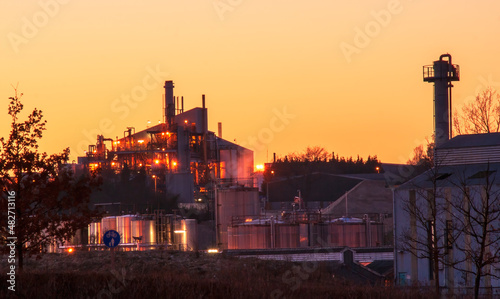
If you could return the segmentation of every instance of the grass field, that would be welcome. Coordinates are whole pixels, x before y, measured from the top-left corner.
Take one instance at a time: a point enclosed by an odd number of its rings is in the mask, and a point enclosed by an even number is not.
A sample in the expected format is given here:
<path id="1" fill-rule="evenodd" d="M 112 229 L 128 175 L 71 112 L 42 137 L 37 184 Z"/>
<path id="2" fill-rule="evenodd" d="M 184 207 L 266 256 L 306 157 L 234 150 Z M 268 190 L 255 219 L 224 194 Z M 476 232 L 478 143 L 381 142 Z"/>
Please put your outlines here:
<path id="1" fill-rule="evenodd" d="M 349 281 L 335 275 L 327 263 L 297 263 L 248 259 L 240 259 L 219 254 L 214 255 L 161 251 L 131 252 L 116 252 L 113 266 L 110 252 L 95 252 L 75 252 L 71 254 L 47 254 L 37 258 L 33 257 L 27 259 L 23 273 L 18 273 L 16 280 L 16 296 L 28 298 L 254 298 L 431 298 L 430 294 L 416 290 L 394 288 Z M 15 297 L 7 288 L 6 278 L 0 282 L 2 298 Z M 1 268 L 2 273 L 7 273 L 6 263 L 2 263 Z"/>

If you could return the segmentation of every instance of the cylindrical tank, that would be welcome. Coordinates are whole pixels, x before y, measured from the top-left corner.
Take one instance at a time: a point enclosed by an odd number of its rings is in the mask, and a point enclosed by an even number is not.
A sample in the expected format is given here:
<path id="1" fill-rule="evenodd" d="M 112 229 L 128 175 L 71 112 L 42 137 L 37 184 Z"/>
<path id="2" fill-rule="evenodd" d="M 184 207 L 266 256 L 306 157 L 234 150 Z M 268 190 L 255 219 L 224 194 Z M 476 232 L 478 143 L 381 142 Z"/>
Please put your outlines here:
<path id="1" fill-rule="evenodd" d="M 121 237 L 120 243 L 125 244 L 132 243 L 131 226 L 131 221 L 137 217 L 133 215 L 125 215 L 123 216 L 118 216 L 116 219 L 117 226 L 117 230 Z"/>
<path id="2" fill-rule="evenodd" d="M 276 239 L 275 248 L 298 248 L 300 244 L 299 235 L 299 226 L 296 224 L 275 224 L 275 236 L 276 234 L 275 241 Z"/>
<path id="3" fill-rule="evenodd" d="M 260 202 L 258 194 L 258 189 L 254 188 L 247 188 L 243 189 L 223 189 L 217 190 L 216 220 L 218 229 L 217 234 L 217 239 L 223 249 L 228 248 L 228 243 L 227 228 L 232 225 L 232 218 L 236 216 L 259 215 L 260 211 Z"/>
<path id="4" fill-rule="evenodd" d="M 267 249 L 271 247 L 270 229 L 270 225 L 238 225 L 236 226 L 228 227 L 228 249 Z"/>
<path id="5" fill-rule="evenodd" d="M 102 242 L 102 237 L 101 239 L 102 234 L 101 227 L 101 222 L 94 222 L 89 224 L 89 244 L 101 244 Z"/>
<path id="6" fill-rule="evenodd" d="M 144 243 L 143 228 L 143 220 L 138 219 L 136 220 L 132 220 L 131 223 L 131 232 L 132 240 L 133 240 L 139 243 Z"/>
<path id="7" fill-rule="evenodd" d="M 155 221 L 153 220 L 137 219 L 135 220 L 131 220 L 131 236 L 133 241 L 135 239 L 132 237 L 141 238 L 139 243 L 149 245 L 156 244 L 156 236 Z"/>
<path id="8" fill-rule="evenodd" d="M 146 244 L 156 244 L 156 237 L 155 220 L 143 220 L 143 243 Z"/>
<path id="9" fill-rule="evenodd" d="M 116 217 L 114 216 L 109 216 L 111 217 L 106 217 L 102 218 L 101 223 L 102 233 L 103 233 L 109 230 L 116 230 Z"/>
<path id="10" fill-rule="evenodd" d="M 192 251 L 196 251 L 198 250 L 198 246 L 197 225 L 197 220 L 195 219 L 187 219 L 183 220 L 185 223 L 185 229 L 187 250 Z"/>

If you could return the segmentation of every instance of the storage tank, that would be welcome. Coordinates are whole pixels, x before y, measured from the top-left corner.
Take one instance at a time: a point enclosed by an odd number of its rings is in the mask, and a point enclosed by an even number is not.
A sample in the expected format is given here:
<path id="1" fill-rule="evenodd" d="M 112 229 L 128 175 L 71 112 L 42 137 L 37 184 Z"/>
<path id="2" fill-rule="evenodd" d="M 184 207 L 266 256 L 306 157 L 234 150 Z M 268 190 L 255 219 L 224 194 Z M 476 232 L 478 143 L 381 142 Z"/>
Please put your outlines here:
<path id="1" fill-rule="evenodd" d="M 266 249 L 271 248 L 271 232 L 270 225 L 266 224 L 267 225 L 240 225 L 228 227 L 228 249 Z"/>
<path id="2" fill-rule="evenodd" d="M 117 231 L 120 234 L 121 238 L 120 243 L 125 244 L 133 243 L 132 240 L 131 225 L 131 221 L 135 219 L 137 217 L 133 215 L 122 215 L 124 216 L 120 216 L 116 217 Z"/>
<path id="3" fill-rule="evenodd" d="M 155 220 L 136 219 L 131 221 L 131 236 L 133 241 L 133 237 L 138 237 L 136 238 L 143 237 L 139 243 L 149 245 L 156 244 L 156 239 Z"/>
<path id="4" fill-rule="evenodd" d="M 94 222 L 89 224 L 89 244 L 102 244 L 102 240 L 101 236 L 102 236 L 101 226 L 101 222 Z"/>
<path id="5" fill-rule="evenodd" d="M 186 219 L 184 220 L 183 220 L 185 224 L 186 242 L 187 248 L 185 248 L 189 251 L 197 251 L 198 249 L 198 244 L 197 239 L 198 241 L 197 230 L 197 220 L 195 219 Z"/>
<path id="6" fill-rule="evenodd" d="M 114 216 L 109 216 L 111 217 L 106 217 L 102 218 L 101 223 L 102 233 L 103 233 L 109 230 L 116 230 L 116 217 Z"/>
<path id="7" fill-rule="evenodd" d="M 275 248 L 298 248 L 300 244 L 299 239 L 299 224 L 275 224 Z"/>
<path id="8" fill-rule="evenodd" d="M 259 215 L 260 211 L 260 203 L 257 188 L 238 188 L 234 189 L 230 188 L 231 189 L 217 189 L 216 194 L 216 213 L 217 235 L 217 241 L 221 249 L 228 249 L 228 227 L 232 225 L 232 217 L 236 216 Z"/>

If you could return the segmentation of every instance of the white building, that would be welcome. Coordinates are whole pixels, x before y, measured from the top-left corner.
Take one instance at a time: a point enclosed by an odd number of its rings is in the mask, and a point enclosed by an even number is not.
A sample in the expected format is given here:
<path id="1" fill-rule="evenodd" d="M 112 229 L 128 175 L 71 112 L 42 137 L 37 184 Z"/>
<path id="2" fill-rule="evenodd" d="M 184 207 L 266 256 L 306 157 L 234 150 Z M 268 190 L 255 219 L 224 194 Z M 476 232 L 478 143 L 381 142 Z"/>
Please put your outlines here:
<path id="1" fill-rule="evenodd" d="M 473 293 L 475 274 L 478 269 L 474 260 L 481 257 L 481 241 L 485 241 L 482 261 L 490 260 L 494 263 L 480 267 L 486 276 L 481 277 L 480 292 L 500 295 L 500 133 L 461 135 L 443 143 L 435 150 L 435 167 L 396 188 L 394 194 L 395 252 L 395 282 L 400 285 L 434 285 L 436 277 L 434 260 L 437 260 L 439 284 L 447 293 Z M 486 232 L 484 228 L 484 215 L 487 219 Z"/>

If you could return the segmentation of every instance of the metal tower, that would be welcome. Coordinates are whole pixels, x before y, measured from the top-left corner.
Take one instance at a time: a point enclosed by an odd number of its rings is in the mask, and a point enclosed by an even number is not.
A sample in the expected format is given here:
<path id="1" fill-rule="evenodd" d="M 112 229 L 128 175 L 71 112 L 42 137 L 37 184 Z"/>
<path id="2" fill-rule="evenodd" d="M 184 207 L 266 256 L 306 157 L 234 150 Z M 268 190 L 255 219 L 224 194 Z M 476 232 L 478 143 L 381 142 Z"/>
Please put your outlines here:
<path id="1" fill-rule="evenodd" d="M 450 54 L 442 54 L 439 60 L 434 61 L 433 65 L 429 65 L 423 66 L 423 80 L 426 82 L 434 82 L 434 108 L 435 146 L 438 147 L 452 137 L 452 127 L 451 123 L 452 117 L 452 99 L 451 95 L 452 81 L 459 81 L 459 66 L 452 64 L 452 58 Z M 443 58 L 449 58 L 446 60 Z"/>

